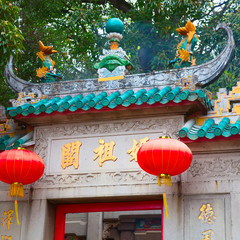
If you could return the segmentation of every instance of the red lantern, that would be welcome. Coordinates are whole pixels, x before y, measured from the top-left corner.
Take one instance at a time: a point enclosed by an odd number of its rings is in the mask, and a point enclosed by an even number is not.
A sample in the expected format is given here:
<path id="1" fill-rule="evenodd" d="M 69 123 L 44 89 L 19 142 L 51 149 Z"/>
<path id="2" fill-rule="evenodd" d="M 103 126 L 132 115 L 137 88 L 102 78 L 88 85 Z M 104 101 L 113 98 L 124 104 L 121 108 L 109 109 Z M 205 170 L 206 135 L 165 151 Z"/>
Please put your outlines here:
<path id="1" fill-rule="evenodd" d="M 183 143 L 175 139 L 171 139 L 168 137 L 162 137 L 162 138 L 151 140 L 145 143 L 139 150 L 137 156 L 138 163 L 141 168 L 148 173 L 158 176 L 158 182 L 160 186 L 162 182 L 163 183 L 170 186 L 171 186 L 171 176 L 177 175 L 183 172 L 188 169 L 192 161 L 192 153 L 190 149 Z"/>
<path id="2" fill-rule="evenodd" d="M 183 143 L 175 139 L 170 139 L 170 137 L 162 137 L 158 139 L 151 140 L 142 145 L 137 154 L 137 160 L 140 167 L 145 171 L 150 174 L 158 176 L 158 185 L 164 184 L 171 187 L 171 176 L 177 175 L 183 172 L 188 169 L 192 161 L 192 153 L 190 149 Z M 166 193 L 163 193 L 163 199 L 166 215 L 167 220 L 168 218 L 167 203 Z"/>
<path id="3" fill-rule="evenodd" d="M 8 150 L 0 153 L 0 181 L 11 184 L 11 188 L 10 193 L 11 197 L 24 197 L 23 185 L 32 183 L 36 181 L 43 175 L 44 171 L 44 163 L 42 159 L 35 153 L 24 149 L 14 149 Z"/>
<path id="4" fill-rule="evenodd" d="M 32 183 L 36 181 L 43 175 L 44 171 L 44 163 L 42 159 L 35 153 L 24 149 L 14 149 L 8 150 L 0 153 L 0 180 L 6 183 L 11 184 L 10 192 L 10 196 L 16 198 L 25 196 L 24 195 L 23 185 Z M 18 226 L 19 225 L 18 214 L 18 207 L 17 200 L 15 200 L 15 212 Z"/>

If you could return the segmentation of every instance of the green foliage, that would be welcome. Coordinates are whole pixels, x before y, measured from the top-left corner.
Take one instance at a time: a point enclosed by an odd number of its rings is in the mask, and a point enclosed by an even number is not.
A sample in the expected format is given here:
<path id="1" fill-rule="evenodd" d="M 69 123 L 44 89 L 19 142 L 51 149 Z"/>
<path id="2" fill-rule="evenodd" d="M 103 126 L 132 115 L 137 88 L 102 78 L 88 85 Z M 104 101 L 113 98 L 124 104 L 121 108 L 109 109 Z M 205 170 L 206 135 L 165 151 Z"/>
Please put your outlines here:
<path id="1" fill-rule="evenodd" d="M 219 88 L 227 88 L 228 91 L 231 91 L 232 89 L 240 79 L 240 69 L 239 65 L 240 47 L 240 9 L 238 8 L 233 8 L 230 12 L 230 10 L 222 17 L 223 21 L 229 24 L 233 33 L 234 38 L 235 42 L 235 53 L 233 58 L 227 68 L 218 80 L 207 87 L 208 90 L 212 91 L 215 95 L 216 98 L 216 92 L 217 92 Z M 214 33 L 213 39 L 214 38 L 213 44 L 211 47 L 215 50 L 215 54 L 221 53 L 220 52 L 225 45 L 226 41 L 226 36 L 225 38 L 220 34 Z M 211 24 L 212 25 L 216 24 L 216 22 L 217 18 L 213 18 Z"/>
<path id="2" fill-rule="evenodd" d="M 14 96 L 4 82 L 3 71 L 8 60 L 11 55 L 18 56 L 23 49 L 23 37 L 21 32 L 16 24 L 16 20 L 18 19 L 19 9 L 8 1 L 4 0 L 0 0 L 0 70 L 1 68 L 0 75 L 0 91 L 1 99 L 0 104 L 6 105 L 8 102 L 9 96 Z"/>
<path id="3" fill-rule="evenodd" d="M 117 17 L 124 21 L 125 29 L 120 45 L 127 53 L 131 57 L 131 61 L 135 67 L 132 73 L 136 73 L 163 69 L 167 68 L 169 59 L 174 57 L 177 41 L 170 36 L 180 24 L 184 25 L 189 18 L 196 18 L 200 16 L 201 12 L 200 3 L 192 1 L 133 1 L 130 7 L 126 12 L 113 6 L 110 1 L 99 1 L 95 0 L 89 1 L 58 1 L 54 0 L 50 2 L 43 0 L 39 1 L 35 0 L 31 1 L 31 5 L 27 0 L 21 0 L 20 3 L 22 21 L 21 26 L 22 31 L 26 40 L 25 45 L 26 50 L 20 61 L 18 61 L 18 75 L 24 79 L 28 79 L 32 81 L 37 81 L 35 70 L 35 55 L 38 50 L 38 40 L 42 40 L 45 45 L 54 45 L 54 49 L 59 51 L 58 55 L 54 55 L 53 58 L 56 62 L 56 67 L 62 74 L 65 80 L 77 78 L 88 78 L 97 77 L 97 74 L 93 67 L 102 51 L 104 47 L 107 48 L 107 40 L 105 37 L 106 33 L 104 28 L 107 20 L 112 17 Z M 98 2 L 106 2 L 106 4 L 101 4 Z"/>
<path id="4" fill-rule="evenodd" d="M 18 14 L 19 10 L 18 7 L 12 5 L 9 1 L 1 0 L 0 1 L 0 52 L 1 60 L 4 61 L 8 60 L 8 57 L 12 54 L 16 54 L 20 53 L 23 48 L 23 43 L 22 45 L 23 37 L 20 30 L 19 30 L 15 24 L 16 19 L 18 18 Z"/>
<path id="5" fill-rule="evenodd" d="M 212 90 L 216 91 L 220 86 L 231 86 L 239 77 L 239 69 L 237 59 L 239 52 L 239 4 L 239 0 L 227 0 L 216 3 L 212 0 L 206 1 L 180 0 L 182 1 L 148 0 L 129 1 L 119 0 L 89 0 L 77 1 L 69 0 L 65 1 L 53 0 L 31 0 L 31 4 L 26 0 L 20 0 L 15 2 L 21 11 L 14 10 L 16 15 L 11 15 L 15 21 L 18 13 L 21 17 L 20 28 L 25 39 L 24 44 L 24 50 L 18 59 L 14 58 L 17 69 L 16 74 L 23 79 L 35 82 L 40 81 L 36 76 L 36 54 L 39 50 L 38 43 L 39 39 L 47 46 L 53 45 L 58 52 L 52 56 L 56 63 L 57 72 L 61 73 L 64 80 L 90 78 L 97 77 L 96 71 L 93 67 L 94 63 L 98 62 L 98 58 L 104 48 L 109 48 L 104 27 L 107 20 L 112 17 L 118 17 L 124 22 L 125 28 L 120 46 L 128 53 L 134 66 L 132 73 L 137 73 L 167 69 L 169 60 L 174 58 L 177 44 L 182 40 L 174 29 L 185 26 L 188 19 L 192 20 L 197 26 L 197 33 L 200 39 L 196 52 L 197 64 L 208 61 L 220 52 L 225 45 L 224 33 L 220 34 L 213 31 L 219 22 L 225 21 L 231 23 L 237 47 L 235 57 L 230 65 L 218 82 L 213 84 Z M 22 51 L 22 46 L 15 47 L 11 47 L 4 56 L 6 60 L 11 52 Z M 6 7 L 10 6 L 6 1 L 0 1 Z M 15 27 L 14 22 L 10 22 Z M 12 31 L 6 35 L 11 35 Z"/>

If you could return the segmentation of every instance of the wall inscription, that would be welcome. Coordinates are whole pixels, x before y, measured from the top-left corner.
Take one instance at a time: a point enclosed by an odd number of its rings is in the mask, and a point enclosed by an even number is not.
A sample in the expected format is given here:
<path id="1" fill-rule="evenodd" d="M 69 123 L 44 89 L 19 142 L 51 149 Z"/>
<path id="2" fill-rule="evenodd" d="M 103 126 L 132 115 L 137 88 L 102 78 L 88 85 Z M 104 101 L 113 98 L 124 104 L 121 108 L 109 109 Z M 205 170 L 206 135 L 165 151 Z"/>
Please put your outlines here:
<path id="1" fill-rule="evenodd" d="M 165 117 L 159 118 L 132 120 L 117 121 L 93 123 L 82 123 L 71 125 L 62 125 L 51 127 L 39 127 L 35 129 L 35 150 L 43 159 L 46 165 L 44 176 L 33 186 L 44 187 L 44 183 L 49 184 L 66 185 L 71 184 L 91 185 L 128 184 L 155 182 L 156 177 L 142 172 L 136 161 L 136 152 L 141 145 L 148 140 L 157 138 L 163 135 L 169 135 L 173 138 L 177 138 L 177 133 L 183 123 L 183 118 L 180 116 L 172 118 Z"/>

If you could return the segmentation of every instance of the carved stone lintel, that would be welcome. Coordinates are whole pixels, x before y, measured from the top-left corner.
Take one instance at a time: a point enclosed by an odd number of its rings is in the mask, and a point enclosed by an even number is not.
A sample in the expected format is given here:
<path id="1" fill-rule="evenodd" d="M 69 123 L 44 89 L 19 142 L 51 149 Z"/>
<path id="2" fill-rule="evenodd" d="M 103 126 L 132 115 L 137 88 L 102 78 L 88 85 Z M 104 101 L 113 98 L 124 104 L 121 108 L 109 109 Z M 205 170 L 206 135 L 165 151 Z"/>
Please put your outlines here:
<path id="1" fill-rule="evenodd" d="M 188 179 L 196 179 L 200 180 L 213 179 L 220 179 L 222 178 L 227 179 L 236 177 L 240 175 L 240 159 L 238 154 L 232 154 L 232 156 L 226 155 L 219 156 L 217 155 L 208 155 L 204 157 L 203 156 L 194 158 L 192 163 L 189 169 L 188 170 Z"/>
<path id="2" fill-rule="evenodd" d="M 51 144 L 49 144 L 51 139 L 59 139 L 98 136 L 104 137 L 109 135 L 114 136 L 141 133 L 148 134 L 148 132 L 155 132 L 161 135 L 169 135 L 173 138 L 177 138 L 178 132 L 183 123 L 182 117 L 176 117 L 172 118 L 159 118 L 145 119 L 122 121 L 117 121 L 97 123 L 86 123 L 71 125 L 63 125 L 47 127 L 39 127 L 35 128 L 35 151 L 45 161 L 45 169 L 48 169 L 48 158 Z M 140 171 L 135 169 L 128 169 L 119 171 L 91 172 L 91 171 L 87 173 L 81 172 L 65 174 L 48 174 L 45 172 L 42 178 L 34 184 L 34 187 L 38 187 L 42 188 L 52 186 L 70 186 L 108 185 L 131 184 L 143 184 L 156 182 L 156 177 Z"/>

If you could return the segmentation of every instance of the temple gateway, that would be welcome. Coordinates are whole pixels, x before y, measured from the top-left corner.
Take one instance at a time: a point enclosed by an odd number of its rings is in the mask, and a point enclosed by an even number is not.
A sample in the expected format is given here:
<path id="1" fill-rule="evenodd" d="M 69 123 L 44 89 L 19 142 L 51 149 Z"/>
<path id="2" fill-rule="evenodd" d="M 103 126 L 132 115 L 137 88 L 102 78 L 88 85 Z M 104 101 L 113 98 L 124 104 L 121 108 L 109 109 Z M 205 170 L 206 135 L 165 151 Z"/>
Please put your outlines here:
<path id="1" fill-rule="evenodd" d="M 196 65 L 193 50 L 198 38 L 193 24 L 189 22 L 182 28 L 177 31 L 185 37 L 178 47 L 176 58 L 170 61 L 172 69 L 146 74 L 131 74 L 132 63 L 123 49 L 119 46 L 124 26 L 119 19 L 109 19 L 106 28 L 111 49 L 104 49 L 95 67 L 99 78 L 67 81 L 61 81 L 61 74 L 54 69 L 54 62 L 50 56 L 57 51 L 39 42 L 37 77 L 43 81 L 37 84 L 26 81 L 16 76 L 12 69 L 13 57 L 5 68 L 5 78 L 10 89 L 18 95 L 4 115 L 4 109 L 0 109 L 1 114 L 0 159 L 1 166 L 0 173 L 0 240 L 171 240 L 239 240 L 240 190 L 240 81 L 229 93 L 222 87 L 217 94 L 217 99 L 213 101 L 211 92 L 206 91 L 204 87 L 218 79 L 224 71 L 234 52 L 234 42 L 231 29 L 225 24 L 218 25 L 228 33 L 228 40 L 225 48 L 216 58 L 204 64 Z M 181 167 L 187 161 L 184 157 L 180 159 L 180 148 L 168 145 L 163 158 L 145 158 L 146 164 L 155 169 L 160 169 L 165 161 L 174 153 L 178 158 L 173 159 L 174 164 L 169 161 L 166 171 L 160 172 L 158 177 L 149 173 L 138 165 L 138 151 L 145 144 L 162 136 L 177 140 L 186 145 L 192 151 L 192 160 L 190 166 L 182 173 L 171 176 L 167 170 Z M 34 161 L 42 162 L 45 167 L 42 177 L 31 184 L 26 184 L 26 178 L 35 178 L 40 168 Z M 171 184 L 158 183 L 162 176 L 171 178 Z M 30 151 L 36 153 L 41 158 L 26 157 Z M 162 154 L 163 149 L 152 146 L 153 156 L 155 150 Z M 13 150 L 19 147 L 27 150 Z"/>

